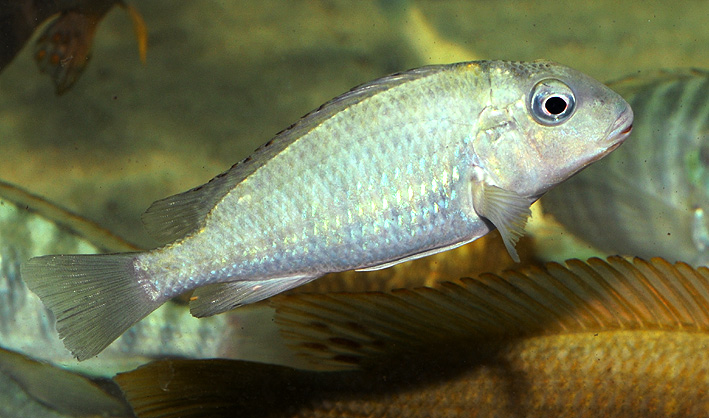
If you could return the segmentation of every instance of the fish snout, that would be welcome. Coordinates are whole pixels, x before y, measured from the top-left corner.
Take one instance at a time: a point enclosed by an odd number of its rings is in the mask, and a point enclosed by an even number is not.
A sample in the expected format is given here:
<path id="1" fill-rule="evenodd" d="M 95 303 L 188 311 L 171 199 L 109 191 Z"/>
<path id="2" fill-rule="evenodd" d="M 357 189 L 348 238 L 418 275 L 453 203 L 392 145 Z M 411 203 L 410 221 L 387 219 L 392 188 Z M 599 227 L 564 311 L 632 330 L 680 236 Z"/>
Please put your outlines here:
<path id="1" fill-rule="evenodd" d="M 628 106 L 619 116 L 609 130 L 605 140 L 609 145 L 606 152 L 612 151 L 622 144 L 632 131 L 634 117 L 632 109 Z"/>

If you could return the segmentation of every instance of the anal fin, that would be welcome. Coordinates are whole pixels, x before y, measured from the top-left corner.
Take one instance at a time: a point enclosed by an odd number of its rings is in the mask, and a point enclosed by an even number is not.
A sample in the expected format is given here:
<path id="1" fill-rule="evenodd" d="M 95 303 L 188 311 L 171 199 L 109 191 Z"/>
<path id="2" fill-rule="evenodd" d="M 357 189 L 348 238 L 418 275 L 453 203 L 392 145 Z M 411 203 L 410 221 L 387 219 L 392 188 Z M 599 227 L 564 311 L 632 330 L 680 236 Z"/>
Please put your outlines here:
<path id="1" fill-rule="evenodd" d="M 190 313 L 196 317 L 207 317 L 228 311 L 236 307 L 260 301 L 275 295 L 299 286 L 311 281 L 319 276 L 292 276 L 253 281 L 238 281 L 206 285 L 195 290 L 190 303 Z"/>

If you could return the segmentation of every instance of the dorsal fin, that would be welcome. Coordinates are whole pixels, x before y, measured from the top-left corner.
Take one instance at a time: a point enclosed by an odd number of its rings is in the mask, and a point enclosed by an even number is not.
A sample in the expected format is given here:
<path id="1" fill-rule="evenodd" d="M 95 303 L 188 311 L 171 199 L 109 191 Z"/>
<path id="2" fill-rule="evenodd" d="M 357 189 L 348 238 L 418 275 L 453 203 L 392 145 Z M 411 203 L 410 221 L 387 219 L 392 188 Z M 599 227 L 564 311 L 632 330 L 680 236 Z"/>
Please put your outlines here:
<path id="1" fill-rule="evenodd" d="M 484 274 L 475 279 L 462 279 L 457 283 L 447 282 L 438 287 L 375 293 L 285 296 L 276 298 L 271 302 L 277 310 L 276 321 L 297 352 L 322 369 L 339 369 L 378 364 L 382 357 L 452 344 L 472 346 L 480 342 L 501 341 L 523 337 L 582 332 L 600 332 L 614 330 L 667 330 L 709 332 L 709 268 L 694 269 L 683 263 L 671 264 L 658 257 L 648 261 L 637 258 L 631 262 L 621 257 L 611 257 L 606 261 L 594 257 L 587 262 L 568 260 L 565 266 L 552 262 L 545 266 L 505 272 L 500 275 Z"/>
<path id="2" fill-rule="evenodd" d="M 412 80 L 418 79 L 452 67 L 439 65 L 424 67 L 392 75 L 361 85 L 331 100 L 302 118 L 297 122 L 279 133 L 271 140 L 257 149 L 253 154 L 203 185 L 191 190 L 154 202 L 143 215 L 142 219 L 149 234 L 161 243 L 170 243 L 202 227 L 206 216 L 223 197 L 238 184 L 295 141 L 339 112 L 382 92 Z"/>
<path id="3" fill-rule="evenodd" d="M 236 164 L 229 170 L 215 177 L 207 183 L 182 193 L 154 202 L 142 216 L 143 223 L 148 233 L 162 245 L 179 239 L 201 227 L 207 215 L 224 196 L 237 182 L 238 167 L 245 164 Z"/>

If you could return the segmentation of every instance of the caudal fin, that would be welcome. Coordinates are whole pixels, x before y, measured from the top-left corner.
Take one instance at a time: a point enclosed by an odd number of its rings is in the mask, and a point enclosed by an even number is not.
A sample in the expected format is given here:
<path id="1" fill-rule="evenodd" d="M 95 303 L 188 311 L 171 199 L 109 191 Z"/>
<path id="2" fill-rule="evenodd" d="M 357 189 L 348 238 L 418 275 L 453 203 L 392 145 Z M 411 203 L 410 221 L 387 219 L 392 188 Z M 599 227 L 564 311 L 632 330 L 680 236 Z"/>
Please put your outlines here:
<path id="1" fill-rule="evenodd" d="M 94 255 L 54 255 L 33 258 L 22 266 L 21 275 L 30 290 L 37 294 L 45 305 L 50 309 L 56 318 L 56 328 L 65 345 L 79 361 L 95 356 L 130 327 L 161 305 L 165 300 L 153 300 L 136 278 L 134 266 L 135 254 L 122 254 Z"/>

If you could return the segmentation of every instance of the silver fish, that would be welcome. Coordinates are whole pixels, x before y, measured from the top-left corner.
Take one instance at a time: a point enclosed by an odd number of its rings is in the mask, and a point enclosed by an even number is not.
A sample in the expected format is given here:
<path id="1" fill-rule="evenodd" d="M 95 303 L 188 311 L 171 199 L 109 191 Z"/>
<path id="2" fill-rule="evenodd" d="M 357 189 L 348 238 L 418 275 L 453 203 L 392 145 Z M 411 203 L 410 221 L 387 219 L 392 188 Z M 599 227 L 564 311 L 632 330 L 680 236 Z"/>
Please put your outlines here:
<path id="1" fill-rule="evenodd" d="M 323 105 L 258 149 L 254 154 L 204 185 L 153 204 L 143 216 L 148 231 L 168 244 L 153 251 L 107 255 L 59 255 L 34 258 L 23 266 L 22 274 L 29 288 L 36 293 L 57 317 L 57 330 L 67 346 L 79 360 L 96 355 L 129 327 L 175 295 L 194 289 L 190 311 L 197 317 L 208 316 L 263 299 L 305 283 L 329 272 L 378 269 L 460 246 L 498 228 L 512 257 L 518 259 L 514 248 L 530 213 L 529 208 L 544 192 L 617 147 L 630 132 L 633 116 L 629 105 L 613 91 L 578 71 L 545 60 L 530 63 L 483 61 L 424 67 L 385 77 L 359 87 Z"/>
<path id="2" fill-rule="evenodd" d="M 709 72 L 698 70 L 659 71 L 634 76 L 609 84 L 629 101 L 635 111 L 636 119 L 631 141 L 608 158 L 565 183 L 542 199 L 545 211 L 551 214 L 573 233 L 605 252 L 635 255 L 644 257 L 661 256 L 671 261 L 683 260 L 699 266 L 709 263 L 709 220 L 706 213 L 709 209 L 709 78 Z"/>

